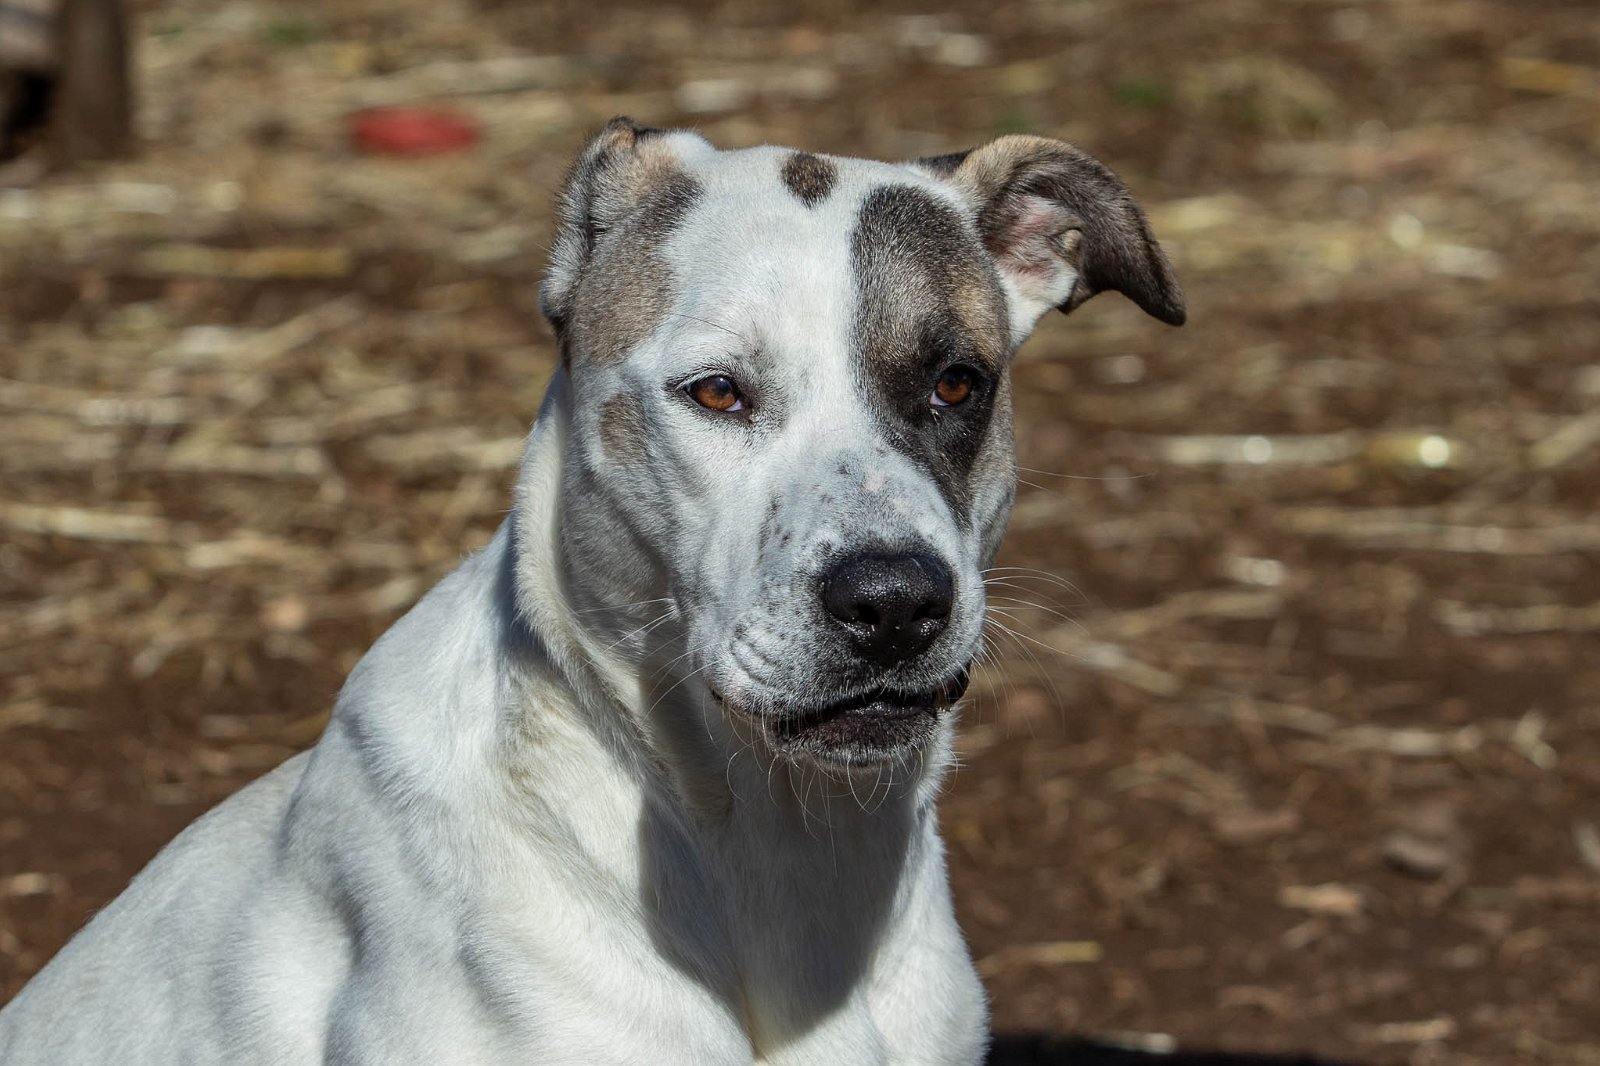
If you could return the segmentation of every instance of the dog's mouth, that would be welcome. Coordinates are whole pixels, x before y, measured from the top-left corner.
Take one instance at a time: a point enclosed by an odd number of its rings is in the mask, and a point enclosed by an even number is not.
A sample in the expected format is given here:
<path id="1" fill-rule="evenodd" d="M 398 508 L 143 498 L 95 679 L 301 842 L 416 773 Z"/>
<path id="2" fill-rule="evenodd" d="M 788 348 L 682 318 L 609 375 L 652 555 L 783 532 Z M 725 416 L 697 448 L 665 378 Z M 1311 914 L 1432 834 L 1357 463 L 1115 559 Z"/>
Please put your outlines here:
<path id="1" fill-rule="evenodd" d="M 788 757 L 807 756 L 825 763 L 846 766 L 878 766 L 919 747 L 933 735 L 941 714 L 960 699 L 969 684 L 969 670 L 965 667 L 947 681 L 926 690 L 913 691 L 885 688 L 871 690 L 811 709 L 788 709 L 774 714 L 753 714 L 727 703 L 714 689 L 712 695 L 724 706 L 759 724 L 775 751 Z"/>

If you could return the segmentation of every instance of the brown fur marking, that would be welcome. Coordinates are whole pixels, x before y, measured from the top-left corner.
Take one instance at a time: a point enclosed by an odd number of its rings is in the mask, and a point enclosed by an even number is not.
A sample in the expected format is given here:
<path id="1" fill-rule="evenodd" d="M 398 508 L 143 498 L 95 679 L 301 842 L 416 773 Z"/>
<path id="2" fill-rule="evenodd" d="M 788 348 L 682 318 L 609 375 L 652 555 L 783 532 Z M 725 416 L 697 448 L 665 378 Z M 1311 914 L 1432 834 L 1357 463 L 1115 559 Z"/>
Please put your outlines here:
<path id="1" fill-rule="evenodd" d="M 787 188 L 808 207 L 815 207 L 829 196 L 836 183 L 838 174 L 837 167 L 830 161 L 803 151 L 796 151 L 789 155 L 783 165 L 781 172 L 782 179 Z"/>
<path id="2" fill-rule="evenodd" d="M 596 242 L 596 250 L 578 282 L 571 324 L 574 334 L 573 355 L 600 363 L 616 362 L 656 331 L 671 308 L 675 293 L 672 272 L 660 249 L 693 206 L 700 193 L 699 184 L 679 170 L 662 168 L 658 159 L 650 168 L 657 171 L 638 208 Z"/>
<path id="3" fill-rule="evenodd" d="M 643 410 L 637 397 L 631 393 L 623 392 L 612 396 L 603 403 L 599 412 L 599 431 L 605 457 L 615 463 L 630 464 L 641 461 L 644 457 L 647 432 Z"/>
<path id="4" fill-rule="evenodd" d="M 995 380 L 1003 379 L 1011 347 L 1008 314 L 997 271 L 969 221 L 945 199 L 913 185 L 884 185 L 864 198 L 852 238 L 852 265 L 859 297 L 854 327 L 856 351 L 869 380 L 875 383 L 888 420 L 901 419 L 906 408 L 925 410 L 926 393 L 941 366 L 966 362 L 982 368 Z M 916 434 L 901 434 L 902 448 L 928 467 L 958 515 L 966 519 L 971 501 L 970 475 L 991 429 L 992 405 L 980 404 L 963 417 L 947 419 L 947 431 L 934 442 L 916 443 Z"/>

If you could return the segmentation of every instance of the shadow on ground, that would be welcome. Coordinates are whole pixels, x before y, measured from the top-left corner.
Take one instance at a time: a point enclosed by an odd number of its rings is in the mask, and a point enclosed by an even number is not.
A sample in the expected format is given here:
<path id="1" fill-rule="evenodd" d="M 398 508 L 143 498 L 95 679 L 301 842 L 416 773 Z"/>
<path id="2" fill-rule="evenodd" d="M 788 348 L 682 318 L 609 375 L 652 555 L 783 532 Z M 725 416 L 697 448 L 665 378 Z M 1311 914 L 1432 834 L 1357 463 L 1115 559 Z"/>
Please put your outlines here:
<path id="1" fill-rule="evenodd" d="M 1126 1049 L 1077 1038 L 1065 1038 L 1042 1034 L 1021 1033 L 996 1035 L 987 1060 L 987 1066 L 1131 1066 L 1259 1066 L 1356 1066 L 1313 1057 L 1236 1054 L 1216 1052 L 1193 1052 L 1159 1053 Z"/>

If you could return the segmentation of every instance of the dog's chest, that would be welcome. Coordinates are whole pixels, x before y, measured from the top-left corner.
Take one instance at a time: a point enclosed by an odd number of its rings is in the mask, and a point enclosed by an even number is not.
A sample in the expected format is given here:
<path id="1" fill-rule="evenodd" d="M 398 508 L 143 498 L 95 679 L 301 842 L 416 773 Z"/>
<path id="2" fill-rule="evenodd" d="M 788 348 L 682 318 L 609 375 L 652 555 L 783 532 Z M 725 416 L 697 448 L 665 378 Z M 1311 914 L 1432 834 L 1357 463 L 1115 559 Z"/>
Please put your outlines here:
<path id="1" fill-rule="evenodd" d="M 732 1011 L 758 1063 L 965 1061 L 904 1046 L 910 1029 L 923 1035 L 970 1023 L 970 1004 L 954 1002 L 971 992 L 961 973 L 971 969 L 949 908 L 942 857 L 929 812 L 889 807 L 868 812 L 852 801 L 848 813 L 836 810 L 822 821 L 767 803 L 753 805 L 716 830 L 699 833 L 677 821 L 652 831 L 642 852 L 643 917 L 664 958 Z M 944 1050 L 963 1044 L 959 1033 L 950 1032 Z"/>
<path id="2" fill-rule="evenodd" d="M 810 1063 L 971 1062 L 961 1049 L 982 1040 L 982 1000 L 950 911 L 937 839 L 921 820 L 909 817 L 894 831 L 867 835 L 838 824 L 789 825 L 779 816 L 745 819 L 704 833 L 671 816 L 639 812 L 636 861 L 575 879 L 569 863 L 559 881 L 545 879 L 513 922 L 484 932 L 510 970 L 479 969 L 483 1002 L 507 1004 L 510 1025 L 535 1035 L 536 1050 L 543 1054 L 552 1016 L 561 1018 L 564 1048 L 578 1029 L 591 1044 L 593 1062 Z M 878 829 L 893 827 L 896 812 L 879 810 Z"/>

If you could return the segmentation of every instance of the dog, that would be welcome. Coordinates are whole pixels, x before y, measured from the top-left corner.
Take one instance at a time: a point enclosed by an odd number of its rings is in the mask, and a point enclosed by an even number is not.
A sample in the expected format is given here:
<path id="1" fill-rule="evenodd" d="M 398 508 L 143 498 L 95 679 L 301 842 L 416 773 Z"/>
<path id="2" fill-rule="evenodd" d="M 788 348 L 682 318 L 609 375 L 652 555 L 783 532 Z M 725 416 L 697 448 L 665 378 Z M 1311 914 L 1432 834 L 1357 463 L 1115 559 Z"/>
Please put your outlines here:
<path id="1" fill-rule="evenodd" d="M 720 152 L 695 132 L 649 129 L 617 118 L 587 145 L 567 176 L 541 302 L 561 355 L 520 464 L 512 510 L 489 544 L 426 594 L 354 667 L 320 742 L 231 798 L 184 831 L 0 1013 L 0 1061 L 7 1063 L 222 1063 L 921 1064 L 981 1062 L 987 1043 L 987 1002 L 952 909 L 934 799 L 952 759 L 953 719 L 982 636 L 985 570 L 996 556 L 1016 487 L 1009 361 L 1040 316 L 1115 289 L 1169 324 L 1185 319 L 1182 293 L 1142 211 L 1108 168 L 1062 141 L 1008 135 L 967 152 L 896 165 L 769 147 Z"/>

